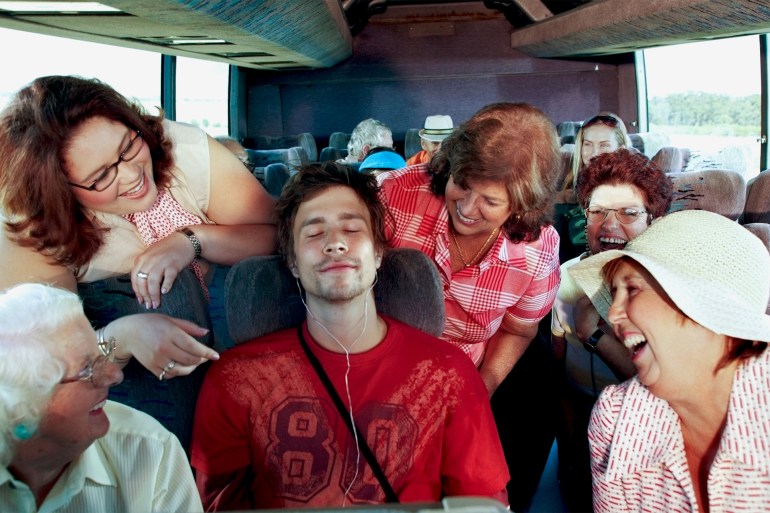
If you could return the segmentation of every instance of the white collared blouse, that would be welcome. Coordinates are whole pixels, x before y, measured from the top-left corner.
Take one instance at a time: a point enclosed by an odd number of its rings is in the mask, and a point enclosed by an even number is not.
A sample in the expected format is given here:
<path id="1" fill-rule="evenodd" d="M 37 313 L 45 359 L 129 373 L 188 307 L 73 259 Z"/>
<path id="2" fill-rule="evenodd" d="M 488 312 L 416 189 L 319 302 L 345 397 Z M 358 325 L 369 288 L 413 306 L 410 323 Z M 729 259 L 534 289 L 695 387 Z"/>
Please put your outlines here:
<path id="1" fill-rule="evenodd" d="M 591 450 L 594 511 L 599 512 L 698 512 L 694 488 L 688 468 L 678 416 L 667 402 L 654 396 L 636 377 L 621 384 L 605 389 L 593 410 L 588 433 Z M 770 350 L 765 350 L 761 355 L 742 362 L 736 372 L 729 401 L 727 421 L 718 450 L 708 475 L 708 499 L 711 513 L 770 511 Z"/>

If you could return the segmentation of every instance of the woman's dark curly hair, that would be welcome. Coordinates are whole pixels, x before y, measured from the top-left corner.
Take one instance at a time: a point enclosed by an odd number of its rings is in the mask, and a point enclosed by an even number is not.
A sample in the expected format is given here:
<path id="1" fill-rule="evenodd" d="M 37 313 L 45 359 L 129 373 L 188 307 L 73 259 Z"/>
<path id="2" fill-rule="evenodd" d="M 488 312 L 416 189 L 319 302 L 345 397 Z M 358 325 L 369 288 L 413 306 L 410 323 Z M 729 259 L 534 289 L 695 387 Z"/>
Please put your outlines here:
<path id="1" fill-rule="evenodd" d="M 642 154 L 625 149 L 620 149 L 615 151 L 599 155 L 591 159 L 589 163 L 578 176 L 577 190 L 578 202 L 584 209 L 588 208 L 593 190 L 602 185 L 633 185 L 643 194 L 645 208 L 650 216 L 649 221 L 665 215 L 669 208 L 673 197 L 673 185 L 671 179 L 663 173 L 657 165 Z"/>
<path id="2" fill-rule="evenodd" d="M 541 111 L 530 105 L 521 103 L 497 103 L 485 106 L 443 141 L 441 148 L 429 165 L 432 191 L 436 196 L 443 196 L 450 176 L 457 185 L 464 187 L 475 181 L 490 181 L 503 184 L 508 191 L 512 212 L 503 225 L 503 230 L 512 242 L 527 242 L 537 240 L 543 227 L 551 222 L 552 204 L 560 160 L 557 135 L 554 125 Z"/>
<path id="3" fill-rule="evenodd" d="M 49 254 L 61 265 L 77 268 L 89 262 L 102 244 L 105 230 L 75 198 L 69 180 L 64 158 L 73 134 L 87 120 L 98 117 L 121 123 L 134 130 L 141 131 L 143 139 L 148 146 L 153 163 L 154 180 L 159 187 L 169 184 L 173 165 L 172 142 L 163 134 L 163 112 L 156 116 L 148 115 L 140 105 L 129 100 L 102 81 L 71 76 L 48 76 L 38 78 L 18 92 L 0 116 L 0 199 L 7 229 L 16 243 Z"/>

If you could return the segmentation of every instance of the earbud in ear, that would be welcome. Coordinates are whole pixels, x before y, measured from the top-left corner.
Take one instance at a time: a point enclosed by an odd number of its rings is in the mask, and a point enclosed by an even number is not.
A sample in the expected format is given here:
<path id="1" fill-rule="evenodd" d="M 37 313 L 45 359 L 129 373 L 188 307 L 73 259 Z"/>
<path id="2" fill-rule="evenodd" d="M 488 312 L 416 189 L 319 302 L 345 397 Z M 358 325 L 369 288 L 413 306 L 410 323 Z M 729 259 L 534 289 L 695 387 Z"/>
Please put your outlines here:
<path id="1" fill-rule="evenodd" d="M 296 266 L 292 265 L 290 268 L 290 270 L 292 274 L 295 278 L 298 278 L 299 274 L 297 269 Z"/>

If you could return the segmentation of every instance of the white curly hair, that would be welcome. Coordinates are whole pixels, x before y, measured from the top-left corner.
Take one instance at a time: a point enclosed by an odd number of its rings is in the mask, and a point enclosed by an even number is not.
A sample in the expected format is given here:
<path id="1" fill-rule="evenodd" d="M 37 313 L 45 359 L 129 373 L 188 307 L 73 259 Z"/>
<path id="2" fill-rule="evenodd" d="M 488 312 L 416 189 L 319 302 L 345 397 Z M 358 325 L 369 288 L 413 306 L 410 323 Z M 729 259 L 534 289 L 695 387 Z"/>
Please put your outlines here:
<path id="1" fill-rule="evenodd" d="M 61 328 L 84 314 L 82 305 L 77 295 L 69 291 L 47 285 L 30 283 L 18 285 L 0 293 L 0 465 L 7 466 L 12 459 L 14 447 L 20 439 L 20 429 L 29 433 L 35 432 L 55 387 L 63 377 L 66 367 L 58 348 L 57 335 Z"/>

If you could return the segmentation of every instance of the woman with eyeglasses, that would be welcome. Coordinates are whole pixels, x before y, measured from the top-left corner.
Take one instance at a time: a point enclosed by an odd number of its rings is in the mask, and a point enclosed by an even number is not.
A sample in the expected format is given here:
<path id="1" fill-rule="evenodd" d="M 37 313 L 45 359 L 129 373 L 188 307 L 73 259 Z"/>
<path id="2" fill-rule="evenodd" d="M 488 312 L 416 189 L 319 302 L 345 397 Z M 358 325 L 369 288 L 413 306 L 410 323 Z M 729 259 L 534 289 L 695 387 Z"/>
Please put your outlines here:
<path id="1" fill-rule="evenodd" d="M 101 354 L 93 343 L 95 335 L 75 293 L 43 284 L 22 284 L 0 294 L 0 511 L 56 511 L 62 513 L 92 511 L 131 512 L 185 512 L 203 511 L 187 459 L 178 439 L 148 415 L 123 405 L 107 400 L 109 389 L 123 379 L 120 367 L 113 362 L 111 353 Z"/>
<path id="2" fill-rule="evenodd" d="M 666 214 L 671 202 L 673 189 L 669 178 L 643 155 L 622 149 L 592 159 L 578 177 L 577 188 L 578 197 L 585 216 L 588 252 L 561 265 L 562 279 L 552 313 L 552 348 L 560 375 L 562 418 L 558 434 L 560 484 L 565 500 L 572 511 L 587 511 L 591 509 L 591 481 L 586 433 L 591 409 L 600 391 L 606 386 L 629 378 L 635 371 L 625 347 L 619 342 L 583 292 L 566 271 L 586 257 L 612 249 L 620 249 L 649 227 L 653 220 Z"/>
<path id="3" fill-rule="evenodd" d="M 609 112 L 602 112 L 597 115 L 587 119 L 582 124 L 576 135 L 570 170 L 564 179 L 562 191 L 557 195 L 556 204 L 556 225 L 562 238 L 562 243 L 560 249 L 560 258 L 562 262 L 579 254 L 587 242 L 584 237 L 582 211 L 575 203 L 579 203 L 576 196 L 577 182 L 581 171 L 587 166 L 591 159 L 601 154 L 615 151 L 624 148 L 631 148 L 631 144 L 624 122 L 616 115 Z"/>
<path id="4" fill-rule="evenodd" d="M 88 283 L 128 274 L 139 309 L 148 313 L 158 308 L 182 271 L 190 267 L 200 284 L 200 294 L 206 293 L 212 263 L 230 265 L 246 257 L 274 253 L 276 242 L 272 215 L 274 200 L 234 155 L 200 129 L 147 114 L 143 109 L 100 81 L 69 76 L 40 77 L 18 92 L 0 116 L 0 220 L 4 221 L 0 241 L 0 289 L 22 282 L 47 282 L 74 291 L 78 283 Z M 189 374 L 204 362 L 218 357 L 215 351 L 195 340 L 208 331 L 188 321 L 159 314 L 139 314 L 117 318 L 97 331 L 100 342 L 115 339 L 118 359 L 124 362 L 133 357 L 161 381 Z"/>

